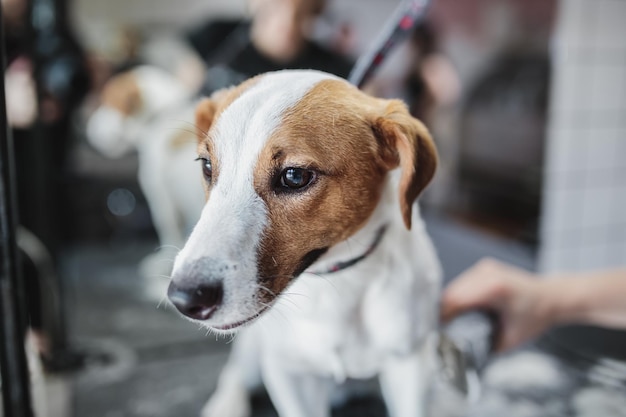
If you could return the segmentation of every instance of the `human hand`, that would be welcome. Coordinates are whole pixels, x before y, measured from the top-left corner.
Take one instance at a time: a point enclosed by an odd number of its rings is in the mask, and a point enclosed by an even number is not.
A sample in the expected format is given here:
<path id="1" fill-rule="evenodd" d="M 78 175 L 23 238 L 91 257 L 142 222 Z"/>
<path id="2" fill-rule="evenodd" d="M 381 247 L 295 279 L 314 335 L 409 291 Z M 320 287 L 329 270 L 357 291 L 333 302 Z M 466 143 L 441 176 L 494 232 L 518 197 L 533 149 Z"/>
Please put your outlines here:
<path id="1" fill-rule="evenodd" d="M 508 350 L 536 337 L 553 324 L 551 297 L 552 290 L 549 285 L 549 281 L 538 279 L 536 275 L 495 260 L 485 258 L 463 273 L 444 290 L 442 301 L 442 321 L 447 321 L 468 310 L 483 309 L 494 312 L 500 321 L 494 348 L 498 351 Z"/>
<path id="2" fill-rule="evenodd" d="M 5 73 L 5 85 L 6 103 L 7 119 L 10 126 L 23 129 L 30 127 L 34 122 L 37 115 L 37 104 L 36 89 L 32 74 L 32 64 L 25 58 L 18 58 L 8 67 Z"/>

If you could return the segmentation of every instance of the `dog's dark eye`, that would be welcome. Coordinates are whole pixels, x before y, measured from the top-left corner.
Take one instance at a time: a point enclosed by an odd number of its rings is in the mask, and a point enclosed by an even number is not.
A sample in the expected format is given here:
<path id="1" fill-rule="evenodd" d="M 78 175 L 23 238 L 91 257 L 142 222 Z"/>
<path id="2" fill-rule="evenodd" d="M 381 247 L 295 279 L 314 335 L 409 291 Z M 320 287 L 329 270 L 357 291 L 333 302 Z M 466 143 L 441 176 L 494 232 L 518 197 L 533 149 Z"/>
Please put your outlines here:
<path id="1" fill-rule="evenodd" d="M 283 170 L 280 175 L 280 180 L 279 184 L 281 188 L 289 190 L 298 190 L 303 188 L 307 186 L 312 183 L 315 178 L 315 172 L 307 169 L 301 168 L 294 168 L 290 167 Z"/>
<path id="2" fill-rule="evenodd" d="M 212 165 L 210 160 L 205 158 L 200 157 L 195 160 L 200 161 L 201 161 L 202 165 L 202 168 L 205 179 L 209 182 L 211 182 L 212 176 Z"/>

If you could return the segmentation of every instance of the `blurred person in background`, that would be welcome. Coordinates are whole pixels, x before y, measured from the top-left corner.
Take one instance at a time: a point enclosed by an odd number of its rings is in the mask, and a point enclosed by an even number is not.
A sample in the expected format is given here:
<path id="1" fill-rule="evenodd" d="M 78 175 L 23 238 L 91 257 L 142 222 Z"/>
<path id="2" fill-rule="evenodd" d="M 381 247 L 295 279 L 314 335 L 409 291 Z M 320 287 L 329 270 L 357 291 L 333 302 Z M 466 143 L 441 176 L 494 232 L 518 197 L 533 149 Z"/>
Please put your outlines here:
<path id="1" fill-rule="evenodd" d="M 218 89 L 236 84 L 248 78 L 265 72 L 283 69 L 316 69 L 347 78 L 353 63 L 342 54 L 333 51 L 311 40 L 314 23 L 323 11 L 325 6 L 325 0 L 249 0 L 248 4 L 252 18 L 251 22 L 237 22 L 221 21 L 209 22 L 188 35 L 189 42 L 206 63 L 208 70 L 206 74 L 203 93 L 207 95 Z"/>
<path id="2" fill-rule="evenodd" d="M 28 32 L 26 16 L 28 9 L 28 3 L 24 0 L 2 0 L 2 13 L 5 43 L 6 65 L 4 69 L 6 104 L 7 102 L 7 116 L 10 128 L 26 129 L 34 123 L 37 112 L 36 88 L 33 78 L 33 70 L 32 61 L 25 55 L 28 48 Z"/>
<path id="3" fill-rule="evenodd" d="M 22 172 L 27 163 L 27 157 L 31 143 L 31 135 L 38 113 L 37 89 L 34 77 L 34 68 L 32 60 L 27 54 L 30 48 L 28 23 L 27 19 L 29 6 L 27 0 L 2 0 L 2 21 L 4 33 L 6 65 L 4 71 L 5 98 L 8 127 L 13 138 L 18 202 L 18 221 L 29 228 L 36 229 L 38 225 L 33 208 L 24 208 L 29 205 L 26 192 L 37 180 L 31 174 Z M 43 330 L 39 280 L 35 266 L 20 249 L 22 271 L 28 295 L 28 323 L 39 353 L 48 353 L 50 346 Z"/>
<path id="4" fill-rule="evenodd" d="M 421 198 L 423 206 L 427 206 L 445 209 L 455 181 L 456 169 L 456 152 L 457 146 L 456 135 L 454 131 L 456 107 L 460 100 L 462 91 L 461 79 L 454 65 L 441 46 L 439 28 L 426 19 L 417 25 L 408 41 L 399 46 L 397 50 L 389 56 L 388 61 L 381 67 L 380 72 L 363 88 L 367 92 L 377 97 L 402 99 L 407 104 L 412 115 L 424 122 L 432 133 L 437 145 L 439 156 L 438 170 L 433 182 Z"/>
<path id="5" fill-rule="evenodd" d="M 6 39 L 7 65 L 5 73 L 7 116 L 14 137 L 19 211 L 20 222 L 38 236 L 53 254 L 57 252 L 61 238 L 68 226 L 61 208 L 66 155 L 72 140 L 72 116 L 90 87 L 90 78 L 82 49 L 75 40 L 67 19 L 64 1 L 14 0 L 2 0 L 4 26 Z"/>
<path id="6" fill-rule="evenodd" d="M 43 272 L 54 275 L 61 244 L 70 226 L 65 194 L 67 189 L 66 166 L 67 153 L 73 137 L 72 120 L 74 112 L 89 89 L 90 81 L 81 47 L 76 41 L 68 22 L 64 1 L 16 0 L 2 0 L 3 21 L 6 50 L 5 84 L 7 119 L 13 137 L 16 174 L 18 221 L 27 231 L 17 233 L 22 256 L 24 280 L 27 288 L 30 325 L 36 334 L 40 352 L 47 359 L 52 359 L 52 354 L 66 349 L 64 336 L 60 334 L 44 335 L 43 320 L 56 321 L 54 326 L 59 328 L 61 317 L 54 316 L 59 312 L 43 312 L 40 288 Z M 55 287 L 47 290 L 60 293 L 59 282 L 48 282 Z"/>
<path id="7" fill-rule="evenodd" d="M 461 92 L 460 80 L 455 68 L 449 59 L 441 50 L 439 43 L 439 37 L 436 29 L 429 21 L 423 21 L 417 25 L 408 41 L 390 62 L 401 58 L 403 62 L 394 62 L 393 68 L 386 67 L 382 69 L 380 75 L 374 78 L 365 88 L 371 94 L 383 97 L 403 99 L 409 107 L 411 114 L 424 122 L 427 126 L 431 126 L 434 122 L 437 110 L 453 105 L 459 100 Z"/>
<path id="8" fill-rule="evenodd" d="M 484 309 L 495 312 L 499 320 L 499 334 L 495 349 L 501 351 L 514 348 L 537 337 L 553 326 L 573 324 L 583 324 L 616 329 L 626 329 L 626 268 L 612 269 L 583 273 L 565 273 L 544 277 L 493 259 L 483 259 L 463 273 L 444 290 L 442 301 L 442 320 L 447 321 L 464 312 L 476 309 Z"/>
<path id="9" fill-rule="evenodd" d="M 439 38 L 436 30 L 429 22 L 425 21 L 416 27 L 410 39 L 410 45 L 414 52 L 413 60 L 409 66 L 409 71 L 404 81 L 406 92 L 406 100 L 413 115 L 429 124 L 434 120 L 436 110 L 456 103 L 460 97 L 461 87 L 459 78 L 453 65 L 447 56 L 440 51 Z"/>

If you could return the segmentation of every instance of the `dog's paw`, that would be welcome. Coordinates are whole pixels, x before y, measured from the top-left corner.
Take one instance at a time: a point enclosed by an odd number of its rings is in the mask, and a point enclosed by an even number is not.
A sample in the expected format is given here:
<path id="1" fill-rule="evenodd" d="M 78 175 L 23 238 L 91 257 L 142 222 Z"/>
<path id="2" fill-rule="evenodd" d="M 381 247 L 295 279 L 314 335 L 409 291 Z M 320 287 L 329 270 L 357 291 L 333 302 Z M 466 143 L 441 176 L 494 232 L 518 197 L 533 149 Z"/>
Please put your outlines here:
<path id="1" fill-rule="evenodd" d="M 249 417 L 251 414 L 251 408 L 248 393 L 245 389 L 232 387 L 227 388 L 218 389 L 204 406 L 201 412 L 201 417 Z"/>

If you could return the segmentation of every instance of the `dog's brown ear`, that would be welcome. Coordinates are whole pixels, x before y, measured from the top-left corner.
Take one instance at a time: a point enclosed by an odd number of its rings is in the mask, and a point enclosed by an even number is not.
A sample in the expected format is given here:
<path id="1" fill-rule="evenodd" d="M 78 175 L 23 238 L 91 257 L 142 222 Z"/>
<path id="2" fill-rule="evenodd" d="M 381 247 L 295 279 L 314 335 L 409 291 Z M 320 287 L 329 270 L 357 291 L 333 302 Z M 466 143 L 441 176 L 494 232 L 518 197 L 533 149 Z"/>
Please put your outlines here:
<path id="1" fill-rule="evenodd" d="M 131 70 L 111 78 L 104 86 L 100 98 L 102 104 L 115 109 L 125 116 L 131 116 L 138 112 L 142 105 L 142 94 L 136 76 Z"/>
<path id="2" fill-rule="evenodd" d="M 411 223 L 412 205 L 422 191 L 428 184 L 434 176 L 438 160 L 436 148 L 427 128 L 418 120 L 411 116 L 405 104 L 398 100 L 391 100 L 386 102 L 383 115 L 376 118 L 373 124 L 373 129 L 380 145 L 380 156 L 385 169 L 391 169 L 401 166 L 401 177 L 399 187 L 399 196 L 403 219 L 407 228 L 410 229 Z"/>
<path id="3" fill-rule="evenodd" d="M 213 123 L 216 116 L 230 100 L 229 99 L 233 88 L 226 88 L 215 92 L 208 98 L 203 98 L 196 106 L 195 118 L 196 132 L 199 141 L 202 141 L 206 136 Z"/>
<path id="4" fill-rule="evenodd" d="M 204 98 L 196 105 L 195 118 L 196 134 L 199 142 L 203 140 L 206 136 L 213 122 L 216 112 L 216 104 L 214 100 L 210 98 Z"/>

